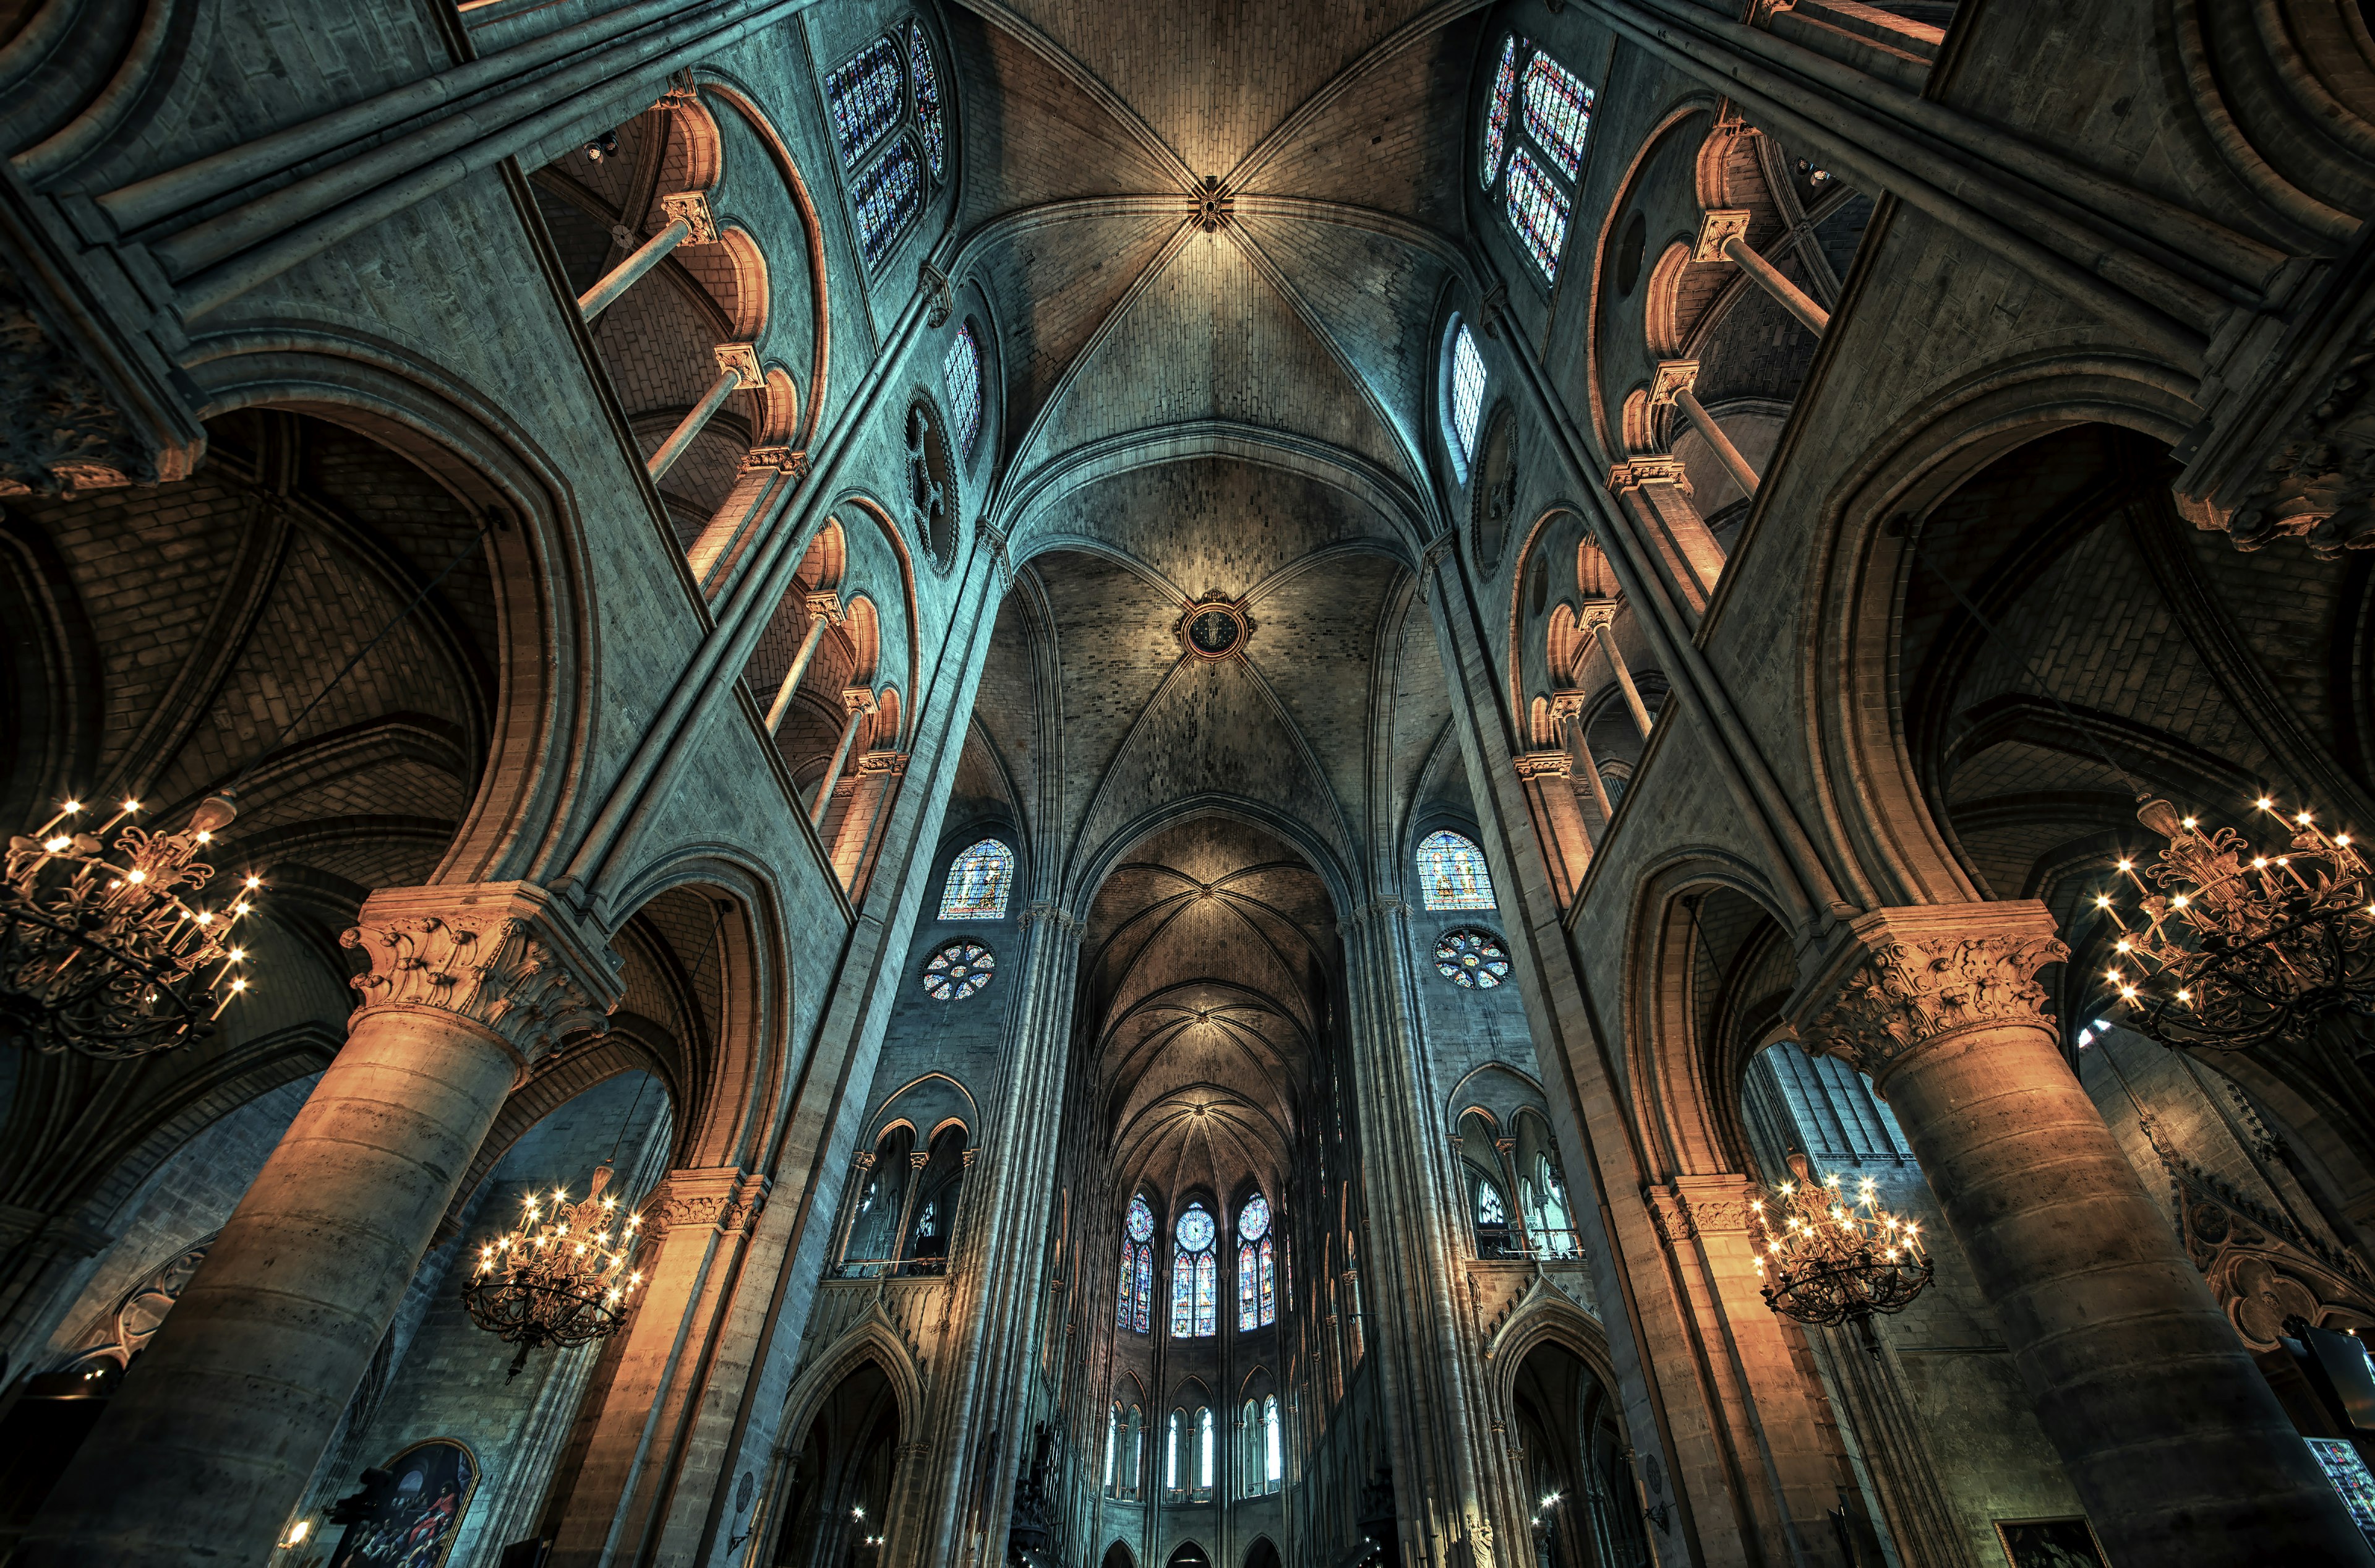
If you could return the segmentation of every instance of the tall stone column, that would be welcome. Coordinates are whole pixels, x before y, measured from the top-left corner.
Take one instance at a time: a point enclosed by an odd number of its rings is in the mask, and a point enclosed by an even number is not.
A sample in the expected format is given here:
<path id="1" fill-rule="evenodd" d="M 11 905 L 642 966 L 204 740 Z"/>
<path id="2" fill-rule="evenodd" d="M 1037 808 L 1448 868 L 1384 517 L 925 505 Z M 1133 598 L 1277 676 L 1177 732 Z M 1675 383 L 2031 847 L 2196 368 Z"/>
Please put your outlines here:
<path id="1" fill-rule="evenodd" d="M 743 1249 L 769 1191 L 766 1178 L 734 1166 L 671 1170 L 644 1208 L 652 1244 L 638 1260 L 647 1281 L 604 1379 L 579 1413 L 573 1464 L 546 1503 L 546 1532 L 554 1538 L 551 1568 L 588 1568 L 606 1560 L 641 1561 L 654 1539 L 667 1533 L 685 1501 L 671 1495 L 676 1476 L 689 1468 L 714 1482 L 715 1457 L 688 1452 L 712 1345 L 734 1284 L 733 1261 Z"/>
<path id="2" fill-rule="evenodd" d="M 1705 613 L 1725 565 L 1725 554 L 1697 508 L 1682 461 L 1671 456 L 1652 455 L 1631 458 L 1612 467 L 1608 480 L 1611 492 L 1631 506 L 1663 562 L 1683 605 L 1694 619 Z"/>
<path id="3" fill-rule="evenodd" d="M 1520 754 L 1514 758 L 1518 778 L 1523 781 L 1535 828 L 1555 881 L 1555 891 L 1562 906 L 1573 901 L 1595 850 L 1575 793 L 1570 756 L 1563 749 Z"/>
<path id="4" fill-rule="evenodd" d="M 1347 927 L 1348 1008 L 1372 1249 L 1361 1261 L 1375 1342 L 1364 1343 L 1364 1355 L 1377 1355 L 1392 1444 L 1395 1496 L 1404 1539 L 1400 1561 L 1409 1568 L 1494 1568 L 1496 1539 L 1524 1553 L 1523 1517 L 1497 1518 L 1478 1347 L 1463 1331 L 1459 1305 L 1456 1182 L 1433 1124 L 1408 908 L 1400 898 L 1384 898 L 1365 908 Z"/>
<path id="5" fill-rule="evenodd" d="M 2029 902 L 1880 909 L 1857 919 L 1843 994 L 1819 1016 L 1807 1039 L 1865 1071 L 1890 1103 L 1992 1309 L 2032 1400 L 2112 1562 L 2190 1565 L 2369 1562 L 2369 1549 L 2062 1056 L 2037 972 L 2069 956 L 2043 903 Z"/>
<path id="6" fill-rule="evenodd" d="M 287 1522 L 495 1115 L 531 1060 L 572 1031 L 599 1027 L 622 993 L 609 954 L 527 883 L 387 890 L 372 895 L 343 942 L 370 959 L 348 1041 L 221 1232 L 207 1259 L 33 1525 L 15 1561 L 47 1567 L 106 1562 L 264 1562 Z"/>

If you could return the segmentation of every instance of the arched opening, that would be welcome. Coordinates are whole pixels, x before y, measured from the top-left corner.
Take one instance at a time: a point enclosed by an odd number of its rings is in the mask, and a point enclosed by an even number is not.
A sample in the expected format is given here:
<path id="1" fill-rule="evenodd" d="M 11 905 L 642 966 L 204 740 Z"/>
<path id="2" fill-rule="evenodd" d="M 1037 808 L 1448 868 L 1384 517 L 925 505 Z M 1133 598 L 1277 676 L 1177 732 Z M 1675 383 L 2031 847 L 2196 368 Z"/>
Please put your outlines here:
<path id="1" fill-rule="evenodd" d="M 793 1451 L 779 1536 L 769 1562 L 774 1568 L 869 1568 L 882 1558 L 881 1549 L 894 1522 L 892 1512 L 900 1444 L 901 1414 L 894 1386 L 880 1367 L 868 1358 L 835 1385 Z"/>

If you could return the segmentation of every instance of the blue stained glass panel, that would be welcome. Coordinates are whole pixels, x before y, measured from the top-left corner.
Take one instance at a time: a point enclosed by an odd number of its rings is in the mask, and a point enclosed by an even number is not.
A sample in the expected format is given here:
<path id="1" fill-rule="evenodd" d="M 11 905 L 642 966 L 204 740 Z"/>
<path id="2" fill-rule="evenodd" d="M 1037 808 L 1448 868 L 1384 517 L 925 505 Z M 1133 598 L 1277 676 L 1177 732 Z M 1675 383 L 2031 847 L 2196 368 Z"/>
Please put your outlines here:
<path id="1" fill-rule="evenodd" d="M 1127 1213 L 1127 1232 L 1132 1241 L 1148 1241 L 1152 1234 L 1153 1221 L 1151 1209 L 1142 1197 L 1133 1197 Z"/>
<path id="2" fill-rule="evenodd" d="M 939 916 L 941 921 L 979 919 L 997 920 L 1005 917 L 1014 860 L 1012 849 L 1001 841 L 985 838 L 963 851 L 951 866 Z"/>
<path id="3" fill-rule="evenodd" d="M 852 165 L 898 121 L 902 110 L 899 52 L 892 39 L 882 37 L 828 74 L 825 79 L 825 94 L 837 144 L 845 166 Z"/>
<path id="4" fill-rule="evenodd" d="M 1519 41 L 1513 34 L 1505 41 L 1505 46 L 1492 87 L 1484 129 L 1481 181 L 1488 189 L 1499 171 L 1516 87 L 1516 70 Z"/>
<path id="5" fill-rule="evenodd" d="M 1596 95 L 1582 81 L 1545 53 L 1537 53 L 1526 68 L 1524 93 L 1526 130 L 1555 167 L 1569 180 L 1577 178 Z"/>
<path id="6" fill-rule="evenodd" d="M 868 266 L 879 265 L 921 207 L 922 171 L 911 143 L 903 140 L 896 143 L 860 176 L 852 194 L 857 218 L 862 249 Z"/>
<path id="7" fill-rule="evenodd" d="M 927 161 L 935 179 L 943 175 L 945 157 L 945 128 L 943 110 L 929 47 L 920 27 L 911 23 L 908 31 L 909 68 L 915 97 L 917 125 L 925 145 Z"/>
<path id="8" fill-rule="evenodd" d="M 1182 1254 L 1176 1256 L 1172 1281 L 1171 1332 L 1174 1337 L 1190 1337 L 1193 1332 L 1194 1311 L 1192 1303 L 1194 1266 L 1189 1255 Z"/>
<path id="9" fill-rule="evenodd" d="M 1122 1250 L 1117 1311 L 1117 1326 L 1128 1327 L 1130 1319 L 1133 1293 L 1135 1250 L 1132 1244 L 1125 1241 Z"/>
<path id="10" fill-rule="evenodd" d="M 1136 1282 L 1132 1321 L 1132 1331 L 1142 1334 L 1148 1333 L 1151 1327 L 1152 1272 L 1152 1249 L 1150 1244 L 1141 1244 L 1137 1246 Z"/>
<path id="11" fill-rule="evenodd" d="M 944 388 L 952 422 L 963 456 L 970 462 L 980 430 L 982 407 L 979 351 L 969 322 L 961 325 L 951 343 L 943 363 Z"/>
<path id="12" fill-rule="evenodd" d="M 1545 279 L 1554 282 L 1570 218 L 1570 199 L 1544 173 L 1526 148 L 1520 147 L 1512 152 L 1505 204 L 1510 220 Z"/>
<path id="13" fill-rule="evenodd" d="M 1196 1267 L 1195 1336 L 1210 1337 L 1216 1333 L 1217 1302 L 1217 1264 L 1214 1256 L 1208 1251 L 1198 1257 Z"/>
<path id="14" fill-rule="evenodd" d="M 1270 1212 L 1265 1197 L 1257 1192 L 1241 1208 L 1238 1230 L 1241 1236 L 1248 1241 L 1258 1241 L 1269 1232 L 1270 1220 Z"/>
<path id="15" fill-rule="evenodd" d="M 1276 1306 L 1274 1241 L 1266 1237 L 1259 1244 L 1259 1322 L 1266 1326 L 1274 1321 Z"/>
<path id="16" fill-rule="evenodd" d="M 1454 434 L 1463 465 L 1472 458 L 1487 377 L 1482 356 L 1467 325 L 1462 324 L 1455 336 L 1451 373 L 1451 410 Z"/>
<path id="17" fill-rule="evenodd" d="M 1427 911 L 1467 910 L 1494 910 L 1496 906 L 1487 867 L 1479 846 L 1462 835 L 1444 829 L 1429 835 L 1420 844 L 1418 861 L 1423 903 Z"/>
<path id="18" fill-rule="evenodd" d="M 1240 1332 L 1250 1331 L 1258 1326 L 1258 1268 L 1257 1250 L 1250 1242 L 1240 1245 L 1238 1263 L 1238 1328 Z"/>

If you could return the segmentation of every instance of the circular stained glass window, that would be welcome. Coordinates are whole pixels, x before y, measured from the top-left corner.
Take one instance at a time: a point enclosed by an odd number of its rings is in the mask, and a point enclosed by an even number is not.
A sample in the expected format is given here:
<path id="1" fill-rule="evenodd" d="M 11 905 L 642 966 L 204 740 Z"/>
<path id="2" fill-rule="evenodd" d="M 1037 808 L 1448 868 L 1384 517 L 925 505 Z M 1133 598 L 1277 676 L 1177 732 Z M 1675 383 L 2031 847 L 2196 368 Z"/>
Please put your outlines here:
<path id="1" fill-rule="evenodd" d="M 935 999 L 945 1001 L 962 1000 L 984 989 L 993 978 L 995 958 L 988 949 L 975 941 L 956 941 L 949 944 L 936 952 L 925 967 L 920 979 L 926 993 Z"/>
<path id="2" fill-rule="evenodd" d="M 1142 1197 L 1134 1197 L 1129 1205 L 1127 1217 L 1128 1232 L 1131 1240 L 1140 1242 L 1150 1240 L 1153 1228 L 1153 1219 L 1150 1208 Z"/>
<path id="3" fill-rule="evenodd" d="M 1438 972 L 1462 988 L 1490 989 L 1505 983 L 1510 973 L 1510 961 L 1498 937 L 1475 928 L 1463 928 L 1446 933 L 1436 943 L 1434 955 Z"/>
<path id="4" fill-rule="evenodd" d="M 1191 1253 L 1204 1251 L 1211 1245 L 1215 1233 L 1215 1227 L 1211 1214 L 1199 1204 L 1191 1207 L 1183 1214 L 1176 1228 L 1176 1236 L 1181 1249 Z"/>
<path id="5" fill-rule="evenodd" d="M 1258 1241 L 1269 1232 L 1270 1222 L 1270 1209 L 1265 1198 L 1258 1193 L 1247 1201 L 1241 1210 L 1239 1231 L 1242 1239 L 1248 1242 Z"/>

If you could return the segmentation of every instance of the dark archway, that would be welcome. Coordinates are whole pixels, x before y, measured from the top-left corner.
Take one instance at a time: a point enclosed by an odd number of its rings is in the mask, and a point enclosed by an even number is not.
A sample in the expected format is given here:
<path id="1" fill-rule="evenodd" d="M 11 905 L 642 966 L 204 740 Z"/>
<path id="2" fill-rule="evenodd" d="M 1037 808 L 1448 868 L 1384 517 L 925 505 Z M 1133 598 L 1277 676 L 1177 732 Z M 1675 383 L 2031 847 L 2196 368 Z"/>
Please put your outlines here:
<path id="1" fill-rule="evenodd" d="M 1184 1542 L 1176 1548 L 1167 1561 L 1166 1568 L 1210 1568 L 1210 1559 L 1201 1544 L 1191 1540 Z"/>
<path id="2" fill-rule="evenodd" d="M 1135 1559 L 1127 1545 L 1119 1539 L 1115 1539 L 1107 1549 L 1102 1560 L 1101 1568 L 1135 1568 Z"/>
<path id="3" fill-rule="evenodd" d="M 1245 1562 L 1245 1568 L 1282 1568 L 1280 1555 L 1274 1544 L 1265 1536 L 1258 1538 L 1248 1550 Z"/>
<path id="4" fill-rule="evenodd" d="M 900 1435 L 899 1409 L 895 1390 L 883 1370 L 869 1359 L 848 1374 L 826 1398 L 797 1451 L 785 1524 L 772 1562 L 775 1568 L 865 1568 L 888 1527 Z"/>

